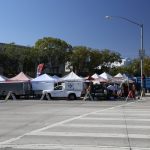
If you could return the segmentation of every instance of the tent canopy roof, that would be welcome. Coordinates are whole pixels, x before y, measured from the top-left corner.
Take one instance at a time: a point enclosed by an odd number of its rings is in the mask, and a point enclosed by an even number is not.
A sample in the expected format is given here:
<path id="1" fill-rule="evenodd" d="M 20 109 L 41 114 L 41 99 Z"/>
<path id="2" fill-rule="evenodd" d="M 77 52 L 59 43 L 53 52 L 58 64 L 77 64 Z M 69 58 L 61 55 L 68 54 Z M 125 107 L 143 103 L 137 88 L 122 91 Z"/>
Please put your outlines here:
<path id="1" fill-rule="evenodd" d="M 47 74 L 43 74 L 31 80 L 34 82 L 37 81 L 41 82 L 40 81 L 54 82 L 55 82 L 55 79 Z"/>
<path id="2" fill-rule="evenodd" d="M 27 81 L 31 80 L 31 77 L 28 76 L 22 72 L 19 73 L 19 74 L 14 77 L 8 79 L 8 81 Z"/>
<path id="3" fill-rule="evenodd" d="M 77 75 L 72 71 L 73 72 L 71 72 L 67 75 L 61 78 L 60 81 L 81 81 L 85 80 Z"/>
<path id="4" fill-rule="evenodd" d="M 120 73 L 118 73 L 118 74 L 113 77 L 122 78 L 123 78 L 123 75 Z"/>
<path id="5" fill-rule="evenodd" d="M 55 79 L 57 79 L 57 80 L 61 78 L 56 75 L 51 76 Z"/>
<path id="6" fill-rule="evenodd" d="M 2 75 L 0 75 L 0 82 L 3 81 L 7 80 L 7 78 Z"/>
<path id="7" fill-rule="evenodd" d="M 100 73 L 100 77 L 102 77 L 107 80 L 113 79 L 112 78 L 112 76 L 105 72 L 101 74 Z"/>
<path id="8" fill-rule="evenodd" d="M 96 73 L 92 75 L 92 78 L 96 79 L 99 78 L 99 75 Z"/>

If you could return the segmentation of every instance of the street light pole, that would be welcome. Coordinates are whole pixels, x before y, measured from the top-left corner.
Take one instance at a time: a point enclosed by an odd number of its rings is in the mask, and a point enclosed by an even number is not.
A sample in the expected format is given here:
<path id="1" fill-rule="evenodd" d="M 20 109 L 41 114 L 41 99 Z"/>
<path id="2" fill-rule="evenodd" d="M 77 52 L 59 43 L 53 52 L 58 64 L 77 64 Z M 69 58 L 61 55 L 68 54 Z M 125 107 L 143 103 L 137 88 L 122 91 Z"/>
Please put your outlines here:
<path id="1" fill-rule="evenodd" d="M 140 27 L 141 31 L 140 35 L 141 39 L 141 45 L 140 43 L 141 47 L 139 53 L 140 57 L 141 71 L 141 93 L 143 93 L 143 62 L 144 56 L 143 41 L 143 24 L 140 24 L 129 19 L 124 17 L 118 16 L 105 16 L 106 19 L 118 18 L 124 20 L 125 20 Z M 142 94 L 141 95 L 142 97 Z"/>
<path id="2" fill-rule="evenodd" d="M 143 93 L 143 63 L 144 55 L 143 42 L 143 24 L 140 25 L 141 31 L 141 45 L 140 54 L 141 68 L 141 90 Z"/>

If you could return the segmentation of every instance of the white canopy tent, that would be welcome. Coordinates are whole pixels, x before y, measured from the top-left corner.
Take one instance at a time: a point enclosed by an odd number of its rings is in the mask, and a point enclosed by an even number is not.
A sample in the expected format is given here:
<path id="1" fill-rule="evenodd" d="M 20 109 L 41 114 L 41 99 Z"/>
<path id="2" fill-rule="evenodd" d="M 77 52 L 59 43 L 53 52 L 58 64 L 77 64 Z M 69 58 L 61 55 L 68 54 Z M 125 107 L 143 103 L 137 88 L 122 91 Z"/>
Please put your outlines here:
<path id="1" fill-rule="evenodd" d="M 3 82 L 7 80 L 9 78 L 3 77 L 5 76 L 0 75 L 0 82 Z"/>
<path id="2" fill-rule="evenodd" d="M 85 80 L 77 75 L 72 71 L 73 72 L 71 72 L 67 75 L 61 78 L 60 79 L 61 82 L 70 81 L 83 81 Z"/>
<path id="3" fill-rule="evenodd" d="M 123 77 L 123 82 L 133 83 L 134 82 L 131 78 L 130 80 L 129 77 L 125 74 L 121 75 L 123 76 L 122 79 Z"/>
<path id="4" fill-rule="evenodd" d="M 111 80 L 111 82 L 120 84 L 125 83 L 130 84 L 128 83 L 133 83 L 134 81 L 130 79 L 124 74 L 118 73 L 118 74 L 114 76 Z"/>
<path id="5" fill-rule="evenodd" d="M 58 75 L 53 75 L 52 78 L 54 78 L 56 82 L 58 82 L 60 78 L 61 77 L 56 76 Z"/>
<path id="6" fill-rule="evenodd" d="M 118 73 L 118 74 L 113 77 L 122 78 L 123 78 L 123 75 L 120 73 Z"/>
<path id="7" fill-rule="evenodd" d="M 105 72 L 101 74 L 100 73 L 100 77 L 101 77 L 109 81 L 110 80 L 112 79 L 112 76 Z"/>
<path id="8" fill-rule="evenodd" d="M 54 82 L 55 82 L 55 79 L 47 74 L 43 74 L 31 80 L 35 82 L 35 81 L 39 81 L 37 82 L 41 81 Z"/>
<path id="9" fill-rule="evenodd" d="M 54 89 L 54 84 L 56 81 L 57 80 L 52 77 L 46 74 L 42 74 L 44 75 L 41 75 L 35 78 L 31 81 L 32 86 L 32 90 L 36 91 L 39 90 L 50 90 Z"/>
<path id="10" fill-rule="evenodd" d="M 124 78 L 125 79 L 121 73 L 116 74 L 112 79 L 111 82 L 120 84 L 124 82 Z"/>
<path id="11" fill-rule="evenodd" d="M 99 75 L 96 73 L 91 76 L 92 78 L 97 79 L 99 78 Z"/>

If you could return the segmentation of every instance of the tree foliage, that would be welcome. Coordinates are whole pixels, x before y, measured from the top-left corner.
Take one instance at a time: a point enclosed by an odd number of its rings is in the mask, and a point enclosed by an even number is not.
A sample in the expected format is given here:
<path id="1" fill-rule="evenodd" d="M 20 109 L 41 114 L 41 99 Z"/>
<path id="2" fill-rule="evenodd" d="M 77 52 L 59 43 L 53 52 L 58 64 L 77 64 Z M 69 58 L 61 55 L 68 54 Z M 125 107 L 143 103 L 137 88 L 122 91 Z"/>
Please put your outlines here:
<path id="1" fill-rule="evenodd" d="M 131 74 L 135 76 L 140 76 L 141 74 L 140 65 L 140 59 L 138 58 L 134 59 L 130 65 L 122 67 L 114 67 L 112 68 L 111 64 L 114 62 L 121 62 L 121 55 L 117 52 L 106 49 L 101 50 L 97 49 L 93 49 L 85 46 L 76 46 L 72 47 L 71 45 L 64 41 L 60 39 L 49 37 L 44 37 L 44 38 L 37 40 L 34 47 L 31 47 L 19 46 L 14 43 L 6 44 L 3 46 L 0 45 L 0 68 L 4 68 L 3 71 L 4 75 L 15 74 L 20 73 L 18 72 L 22 71 L 30 75 L 34 76 L 36 72 L 36 68 L 39 63 L 43 63 L 46 64 L 46 67 L 51 69 L 50 73 L 53 73 L 53 68 L 57 68 L 62 65 L 62 68 L 65 68 L 64 64 L 68 61 L 70 65 L 77 74 L 88 75 L 86 74 L 91 74 L 96 72 L 100 74 L 101 73 L 105 71 L 113 75 L 114 75 L 120 72 L 121 73 L 126 73 Z M 146 76 L 150 76 L 150 57 L 146 56 L 144 60 L 143 67 L 143 72 Z M 62 75 L 65 72 L 61 71 Z"/>
<path id="2" fill-rule="evenodd" d="M 50 69 L 51 68 L 59 67 L 60 64 L 64 64 L 67 60 L 68 59 L 68 55 L 72 48 L 71 45 L 70 45 L 66 42 L 62 40 L 56 38 L 48 37 L 44 37 L 43 39 L 39 39 L 35 44 L 35 49 L 38 56 L 37 59 L 38 61 L 49 65 Z"/>
<path id="3" fill-rule="evenodd" d="M 70 61 L 76 73 L 84 72 L 87 73 L 91 74 L 95 72 L 97 67 L 98 66 L 100 65 L 101 67 L 107 69 L 105 68 L 110 68 L 110 64 L 115 61 L 121 61 L 121 58 L 119 53 L 112 52 L 109 50 L 102 50 L 104 51 L 97 50 L 90 48 L 89 48 L 82 46 L 75 46 L 77 47 L 73 47 L 73 50 Z"/>
<path id="4" fill-rule="evenodd" d="M 120 72 L 121 73 L 125 73 L 135 76 L 141 76 L 141 60 L 139 58 L 133 59 L 130 65 L 121 67 L 113 68 L 113 75 L 115 71 L 116 74 Z M 149 77 L 150 75 L 150 58 L 149 56 L 145 56 L 145 57 L 143 61 L 143 74 L 146 74 L 144 75 Z"/>
<path id="5" fill-rule="evenodd" d="M 121 57 L 120 53 L 111 51 L 107 49 L 105 49 L 101 51 L 102 55 L 102 59 L 101 57 L 102 61 L 102 65 L 108 67 L 110 67 L 112 63 L 116 61 L 117 62 L 121 62 Z"/>
<path id="6" fill-rule="evenodd" d="M 70 60 L 71 64 L 73 67 L 75 72 L 78 73 L 82 71 L 84 72 L 87 68 L 87 60 L 88 62 L 87 58 L 89 57 L 90 49 L 86 47 L 82 46 L 76 46 L 78 47 L 73 47 L 72 52 L 72 54 L 70 56 Z"/>
<path id="7" fill-rule="evenodd" d="M 30 74 L 32 71 L 33 69 L 34 71 L 34 66 L 31 64 L 35 64 L 33 63 L 31 57 L 32 59 L 34 55 L 31 56 L 30 54 L 32 53 L 32 48 L 27 47 L 23 46 L 19 46 L 14 44 L 15 43 L 10 43 L 12 44 L 6 44 L 1 50 L 0 57 L 1 57 L 0 61 L 1 59 L 1 65 L 3 66 L 4 70 L 4 74 L 16 74 L 20 72 L 21 71 L 22 71 L 26 72 Z"/>
<path id="8" fill-rule="evenodd" d="M 35 49 L 38 50 L 39 55 L 42 60 L 43 62 L 44 60 L 42 59 L 44 56 L 44 59 L 47 58 L 46 60 L 48 63 L 48 61 L 52 64 L 54 65 L 60 63 L 65 62 L 66 60 L 66 52 L 71 50 L 71 45 L 70 45 L 64 41 L 56 38 L 46 37 L 42 38 L 44 39 L 39 39 L 35 44 Z M 63 57 L 65 59 L 59 59 Z"/>
<path id="9" fill-rule="evenodd" d="M 143 64 L 144 64 L 143 67 L 144 65 L 143 72 L 146 76 L 150 77 L 150 57 L 146 56 L 148 57 L 145 57 Z"/>

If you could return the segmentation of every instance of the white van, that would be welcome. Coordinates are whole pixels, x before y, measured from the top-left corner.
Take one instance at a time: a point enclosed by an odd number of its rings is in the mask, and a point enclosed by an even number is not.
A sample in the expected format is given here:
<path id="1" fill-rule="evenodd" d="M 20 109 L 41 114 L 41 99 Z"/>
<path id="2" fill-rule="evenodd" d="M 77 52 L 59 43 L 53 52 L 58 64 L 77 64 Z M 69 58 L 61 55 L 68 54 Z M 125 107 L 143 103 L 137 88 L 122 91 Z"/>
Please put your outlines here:
<path id="1" fill-rule="evenodd" d="M 81 96 L 81 94 L 83 90 L 83 82 L 66 82 L 64 83 L 60 84 L 62 85 L 58 85 L 52 90 L 43 90 L 43 94 L 46 93 L 48 93 L 51 99 L 52 98 L 66 98 L 70 100 L 74 100 L 80 98 Z"/>

